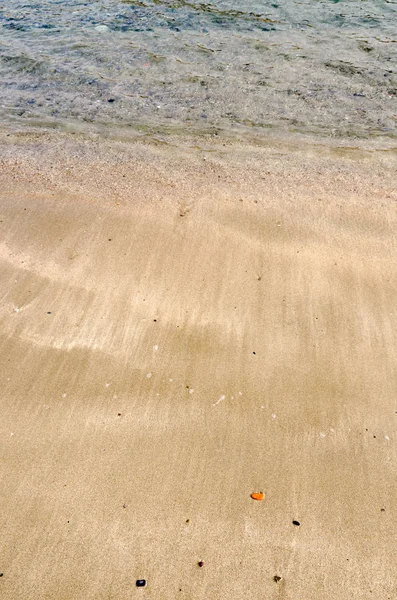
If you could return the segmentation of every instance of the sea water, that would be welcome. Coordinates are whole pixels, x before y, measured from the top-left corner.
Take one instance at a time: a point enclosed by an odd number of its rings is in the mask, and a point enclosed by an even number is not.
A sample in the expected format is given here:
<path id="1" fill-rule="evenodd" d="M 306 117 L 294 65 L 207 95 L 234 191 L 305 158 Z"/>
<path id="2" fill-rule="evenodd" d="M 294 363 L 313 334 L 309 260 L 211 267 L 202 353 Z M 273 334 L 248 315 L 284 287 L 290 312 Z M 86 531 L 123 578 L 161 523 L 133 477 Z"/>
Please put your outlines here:
<path id="1" fill-rule="evenodd" d="M 100 131 L 188 132 L 240 136 L 299 135 L 338 140 L 395 139 L 397 122 L 397 0 L 213 0 L 201 3 L 197 0 L 93 0 L 87 3 L 76 0 L 41 0 L 33 3 L 20 0 L 1 0 L 0 5 L 0 119 L 4 125 L 19 127 L 83 127 Z"/>

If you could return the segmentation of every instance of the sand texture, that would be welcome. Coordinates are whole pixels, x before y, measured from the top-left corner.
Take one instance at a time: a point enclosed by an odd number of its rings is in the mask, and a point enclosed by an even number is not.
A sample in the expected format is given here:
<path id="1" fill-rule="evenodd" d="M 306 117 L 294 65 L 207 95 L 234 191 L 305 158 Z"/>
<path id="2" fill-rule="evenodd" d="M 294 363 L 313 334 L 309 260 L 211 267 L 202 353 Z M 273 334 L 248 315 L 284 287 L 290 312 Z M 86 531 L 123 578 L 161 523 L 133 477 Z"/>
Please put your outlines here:
<path id="1" fill-rule="evenodd" d="M 0 439 L 1 451 L 0 474 L 0 597 L 5 600 L 125 600 L 129 598 L 199 600 L 369 600 L 396 600 L 397 510 L 397 383 L 396 154 L 277 145 L 259 148 L 217 144 L 203 146 L 113 142 L 56 135 L 8 135 L 0 134 Z M 264 491 L 264 501 L 251 500 L 250 494 Z M 148 581 L 144 590 L 134 585 L 141 577 Z"/>

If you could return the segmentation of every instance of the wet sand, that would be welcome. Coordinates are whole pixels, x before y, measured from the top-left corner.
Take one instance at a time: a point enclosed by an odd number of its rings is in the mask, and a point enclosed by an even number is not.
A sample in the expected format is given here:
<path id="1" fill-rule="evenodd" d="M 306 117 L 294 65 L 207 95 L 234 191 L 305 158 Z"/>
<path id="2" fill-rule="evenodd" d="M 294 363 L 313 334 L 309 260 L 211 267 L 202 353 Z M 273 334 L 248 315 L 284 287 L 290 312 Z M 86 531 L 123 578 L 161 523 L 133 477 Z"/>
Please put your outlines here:
<path id="1" fill-rule="evenodd" d="M 0 376 L 1 512 L 0 595 L 6 600 L 116 600 L 130 598 L 212 600 L 258 598 L 293 600 L 391 599 L 396 597 L 397 510 L 396 237 L 397 226 L 396 154 L 278 145 L 259 148 L 219 144 L 185 145 L 111 142 L 55 134 L 19 135 L 0 133 Z M 250 493 L 264 491 L 263 502 L 251 500 Z M 145 578 L 147 587 L 136 589 L 135 580 Z"/>

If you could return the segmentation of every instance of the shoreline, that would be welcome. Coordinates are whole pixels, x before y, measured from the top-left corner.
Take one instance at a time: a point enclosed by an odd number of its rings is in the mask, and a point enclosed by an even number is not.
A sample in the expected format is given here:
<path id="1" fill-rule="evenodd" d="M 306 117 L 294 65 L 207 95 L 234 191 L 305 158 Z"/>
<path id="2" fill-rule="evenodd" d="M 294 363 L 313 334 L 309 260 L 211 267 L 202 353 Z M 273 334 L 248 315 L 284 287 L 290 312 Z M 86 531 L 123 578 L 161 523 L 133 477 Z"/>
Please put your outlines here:
<path id="1" fill-rule="evenodd" d="M 167 144 L 112 141 L 49 133 L 0 133 L 0 290 L 0 323 L 2 483 L 2 595 L 6 600 L 127 598 L 144 593 L 145 598 L 212 600 L 268 597 L 311 600 L 392 598 L 395 545 L 396 449 L 396 222 L 395 149 L 381 152 L 276 143 L 261 148 L 240 144 L 209 143 L 199 148 Z M 252 501 L 251 493 L 264 491 L 264 502 Z M 137 579 L 148 580 L 144 591 L 134 587 Z"/>
<path id="2" fill-rule="evenodd" d="M 171 146 L 196 148 L 202 146 L 219 147 L 225 144 L 227 146 L 255 148 L 273 148 L 281 146 L 290 149 L 315 148 L 333 151 L 351 150 L 361 152 L 397 152 L 397 136 L 389 134 L 369 136 L 345 135 L 340 134 L 334 136 L 306 131 L 290 130 L 269 127 L 262 130 L 250 127 L 231 128 L 219 127 L 195 127 L 193 123 L 188 126 L 160 123 L 135 123 L 122 127 L 105 124 L 95 124 L 76 121 L 70 122 L 57 120 L 52 123 L 43 121 L 25 123 L 14 121 L 0 127 L 0 135 L 7 137 L 24 138 L 55 138 L 63 137 L 94 142 L 100 140 L 110 144 L 116 143 L 153 145 L 162 144 Z"/>

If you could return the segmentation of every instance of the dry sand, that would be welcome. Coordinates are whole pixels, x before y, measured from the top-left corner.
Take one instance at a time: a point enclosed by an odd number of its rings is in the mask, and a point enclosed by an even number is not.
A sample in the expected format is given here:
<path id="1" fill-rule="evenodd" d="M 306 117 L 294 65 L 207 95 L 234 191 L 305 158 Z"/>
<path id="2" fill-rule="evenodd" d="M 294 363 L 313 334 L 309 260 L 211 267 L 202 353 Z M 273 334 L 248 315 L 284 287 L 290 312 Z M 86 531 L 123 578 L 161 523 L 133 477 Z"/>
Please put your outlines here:
<path id="1" fill-rule="evenodd" d="M 61 135 L 10 135 L 0 134 L 0 289 L 1 433 L 0 596 L 5 600 L 124 600 L 128 598 L 212 600 L 273 599 L 277 600 L 396 599 L 397 512 L 396 233 L 396 153 L 287 146 L 281 143 L 261 148 L 217 144 L 201 146 L 112 142 Z M 265 491 L 263 503 L 250 499 L 251 492 Z M 134 586 L 137 578 L 148 580 L 144 590 Z"/>

